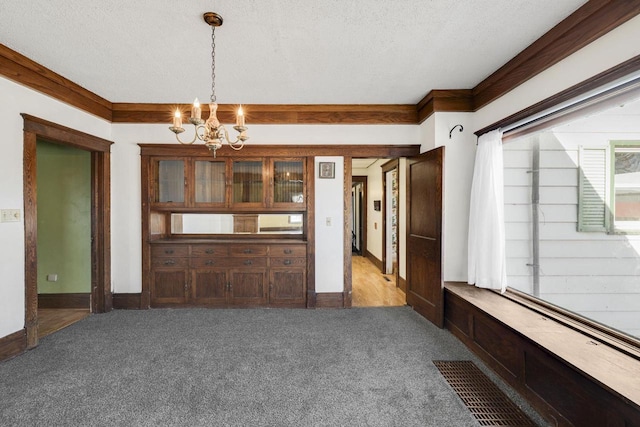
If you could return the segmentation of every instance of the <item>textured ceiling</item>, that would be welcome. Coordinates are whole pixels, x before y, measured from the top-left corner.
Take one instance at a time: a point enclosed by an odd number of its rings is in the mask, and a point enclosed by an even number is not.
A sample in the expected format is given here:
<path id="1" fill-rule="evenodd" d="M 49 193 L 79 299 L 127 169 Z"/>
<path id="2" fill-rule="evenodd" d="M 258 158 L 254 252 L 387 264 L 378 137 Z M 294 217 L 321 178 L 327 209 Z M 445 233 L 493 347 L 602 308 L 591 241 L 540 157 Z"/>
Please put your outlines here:
<path id="1" fill-rule="evenodd" d="M 204 101 L 210 97 L 211 29 L 202 19 L 203 12 L 212 11 L 223 15 L 224 25 L 216 30 L 216 89 L 219 103 L 270 104 L 415 104 L 432 89 L 461 89 L 473 87 L 583 4 L 584 0 L 221 0 L 215 2 L 199 0 L 1 0 L 0 5 L 0 42 L 112 102 L 187 103 L 197 96 Z"/>

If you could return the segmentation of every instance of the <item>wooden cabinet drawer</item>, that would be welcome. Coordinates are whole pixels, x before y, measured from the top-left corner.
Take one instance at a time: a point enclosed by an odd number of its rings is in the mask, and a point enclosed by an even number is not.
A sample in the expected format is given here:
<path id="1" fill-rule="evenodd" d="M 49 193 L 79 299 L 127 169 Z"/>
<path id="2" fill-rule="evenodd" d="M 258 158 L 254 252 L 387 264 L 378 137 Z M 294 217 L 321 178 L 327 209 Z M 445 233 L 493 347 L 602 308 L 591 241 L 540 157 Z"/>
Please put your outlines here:
<path id="1" fill-rule="evenodd" d="M 306 258 L 302 257 L 270 257 L 270 267 L 301 267 L 306 266 Z"/>
<path id="2" fill-rule="evenodd" d="M 190 263 L 191 268 L 199 269 L 214 268 L 223 267 L 227 267 L 231 266 L 230 258 L 226 256 L 224 257 L 192 257 Z"/>
<path id="3" fill-rule="evenodd" d="M 267 254 L 267 245 L 234 245 L 229 248 L 231 257 L 266 256 Z"/>
<path id="4" fill-rule="evenodd" d="M 271 257 L 302 257 L 306 256 L 306 245 L 271 245 L 269 251 Z"/>
<path id="5" fill-rule="evenodd" d="M 151 263 L 152 268 L 188 268 L 189 264 L 189 258 L 167 257 L 159 257 L 155 258 L 152 258 Z"/>
<path id="6" fill-rule="evenodd" d="M 189 247 L 186 245 L 157 245 L 151 247 L 151 258 L 160 257 L 184 257 L 188 256 L 188 251 Z"/>
<path id="7" fill-rule="evenodd" d="M 192 259 L 195 257 L 224 257 L 228 256 L 228 247 L 220 245 L 193 245 L 191 253 Z"/>
<path id="8" fill-rule="evenodd" d="M 230 267 L 244 267 L 248 268 L 265 267 L 266 269 L 267 263 L 267 258 L 263 257 L 235 257 L 233 258 L 229 258 L 226 265 Z"/>

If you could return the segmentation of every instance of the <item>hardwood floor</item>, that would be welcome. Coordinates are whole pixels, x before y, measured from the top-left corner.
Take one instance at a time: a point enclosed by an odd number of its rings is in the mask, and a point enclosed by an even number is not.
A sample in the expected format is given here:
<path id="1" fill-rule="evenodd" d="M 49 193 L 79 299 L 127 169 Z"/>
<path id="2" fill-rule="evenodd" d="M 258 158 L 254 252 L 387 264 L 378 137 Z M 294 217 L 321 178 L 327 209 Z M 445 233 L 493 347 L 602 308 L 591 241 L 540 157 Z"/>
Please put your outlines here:
<path id="1" fill-rule="evenodd" d="M 406 297 L 404 292 L 396 286 L 394 275 L 383 275 L 379 269 L 365 257 L 353 255 L 352 260 L 352 307 L 359 307 L 401 306 L 406 305 Z"/>
<path id="2" fill-rule="evenodd" d="M 89 316 L 91 311 L 88 309 L 46 309 L 38 308 L 38 338 L 40 339 L 64 328 Z"/>

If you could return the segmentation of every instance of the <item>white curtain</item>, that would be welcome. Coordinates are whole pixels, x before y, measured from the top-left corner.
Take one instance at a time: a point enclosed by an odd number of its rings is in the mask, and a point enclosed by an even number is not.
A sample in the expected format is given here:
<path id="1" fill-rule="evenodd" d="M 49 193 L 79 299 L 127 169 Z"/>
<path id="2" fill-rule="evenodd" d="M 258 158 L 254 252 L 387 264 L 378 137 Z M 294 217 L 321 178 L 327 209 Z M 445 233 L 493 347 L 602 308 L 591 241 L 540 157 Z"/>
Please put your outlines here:
<path id="1" fill-rule="evenodd" d="M 483 288 L 496 289 L 504 292 L 507 285 L 506 271 L 505 246 L 503 164 L 502 131 L 498 129 L 484 134 L 479 138 L 475 161 L 470 204 L 468 254 L 468 283 Z"/>

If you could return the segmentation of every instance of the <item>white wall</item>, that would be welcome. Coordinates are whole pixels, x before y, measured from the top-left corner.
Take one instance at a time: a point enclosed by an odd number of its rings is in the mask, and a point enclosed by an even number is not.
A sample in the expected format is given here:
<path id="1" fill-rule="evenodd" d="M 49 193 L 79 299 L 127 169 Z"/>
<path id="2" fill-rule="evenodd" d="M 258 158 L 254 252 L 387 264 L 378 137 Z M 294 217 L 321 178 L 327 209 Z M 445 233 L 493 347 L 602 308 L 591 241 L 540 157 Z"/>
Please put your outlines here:
<path id="1" fill-rule="evenodd" d="M 79 130 L 106 139 L 111 139 L 111 125 L 107 122 L 0 77 L 0 128 L 4 131 L 0 143 L 0 169 L 4 177 L 0 182 L 0 209 L 19 209 L 21 213 L 21 222 L 0 223 L 0 338 L 24 328 L 25 307 L 24 266 L 23 177 L 23 119 L 19 113 L 24 113 Z"/>
<path id="2" fill-rule="evenodd" d="M 344 157 L 333 157 L 323 156 L 315 158 L 315 170 L 319 171 L 319 162 L 335 162 L 335 179 L 328 179 L 315 177 L 315 265 L 315 285 L 317 293 L 336 292 L 342 292 L 344 288 L 344 200 L 343 194 L 344 176 Z"/>

